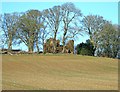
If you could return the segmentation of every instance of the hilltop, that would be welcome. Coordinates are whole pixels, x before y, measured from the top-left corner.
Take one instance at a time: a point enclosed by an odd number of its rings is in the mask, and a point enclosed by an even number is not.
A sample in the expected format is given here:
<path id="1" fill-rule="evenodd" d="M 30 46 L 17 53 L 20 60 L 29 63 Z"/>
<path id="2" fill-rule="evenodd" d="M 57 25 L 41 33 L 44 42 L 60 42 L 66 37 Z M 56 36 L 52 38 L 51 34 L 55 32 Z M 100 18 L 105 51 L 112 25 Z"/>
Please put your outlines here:
<path id="1" fill-rule="evenodd" d="M 54 89 L 55 90 L 62 90 L 66 89 L 71 90 L 87 90 L 85 89 L 92 90 L 98 90 L 102 89 L 103 90 L 107 89 L 112 90 L 117 90 L 118 84 L 117 85 L 118 79 L 118 60 L 116 59 L 107 58 L 99 57 L 84 56 L 76 55 L 62 55 L 58 54 L 58 55 L 12 55 L 14 56 L 7 55 L 3 55 L 2 58 L 3 78 L 2 83 L 3 81 L 3 89 L 10 90 L 8 89 L 21 90 L 25 89 L 29 90 L 33 89 L 50 90 Z"/>

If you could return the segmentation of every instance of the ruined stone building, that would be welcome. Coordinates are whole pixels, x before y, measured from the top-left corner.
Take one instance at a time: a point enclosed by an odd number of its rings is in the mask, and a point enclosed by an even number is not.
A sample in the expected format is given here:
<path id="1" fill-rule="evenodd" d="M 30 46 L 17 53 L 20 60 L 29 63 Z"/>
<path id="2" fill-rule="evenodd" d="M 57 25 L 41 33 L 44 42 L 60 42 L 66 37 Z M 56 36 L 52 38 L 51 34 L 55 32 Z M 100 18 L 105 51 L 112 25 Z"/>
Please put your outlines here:
<path id="1" fill-rule="evenodd" d="M 51 39 L 47 39 L 45 44 L 44 45 L 44 52 L 47 53 L 53 53 L 53 38 L 49 38 Z M 65 53 L 74 53 L 74 40 L 69 40 L 66 45 L 65 48 Z M 56 40 L 56 51 L 57 53 L 61 53 L 63 49 L 63 45 L 60 45 L 60 40 Z"/>

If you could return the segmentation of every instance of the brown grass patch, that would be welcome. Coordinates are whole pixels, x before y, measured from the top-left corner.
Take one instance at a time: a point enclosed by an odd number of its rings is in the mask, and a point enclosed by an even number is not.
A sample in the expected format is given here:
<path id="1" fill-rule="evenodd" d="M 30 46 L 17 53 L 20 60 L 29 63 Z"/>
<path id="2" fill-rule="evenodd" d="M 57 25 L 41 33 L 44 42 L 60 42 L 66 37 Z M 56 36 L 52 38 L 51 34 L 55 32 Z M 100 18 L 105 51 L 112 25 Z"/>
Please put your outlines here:
<path id="1" fill-rule="evenodd" d="M 51 90 L 55 89 L 58 90 L 65 90 L 63 89 L 72 90 L 87 90 L 85 89 L 92 90 L 101 90 L 99 89 L 106 90 L 117 90 L 118 88 L 118 83 L 117 85 L 118 79 L 118 61 L 117 59 L 101 58 L 85 56 L 71 55 L 17 55 L 19 56 L 13 55 L 14 56 L 7 55 L 3 55 L 2 58 L 3 59 L 2 64 L 3 75 L 2 73 L 3 80 L 2 78 L 3 85 L 3 89 L 9 90 L 14 89 L 19 90 L 28 89 L 26 90 L 37 89 L 35 90 L 39 89 L 44 90 L 44 89 Z"/>

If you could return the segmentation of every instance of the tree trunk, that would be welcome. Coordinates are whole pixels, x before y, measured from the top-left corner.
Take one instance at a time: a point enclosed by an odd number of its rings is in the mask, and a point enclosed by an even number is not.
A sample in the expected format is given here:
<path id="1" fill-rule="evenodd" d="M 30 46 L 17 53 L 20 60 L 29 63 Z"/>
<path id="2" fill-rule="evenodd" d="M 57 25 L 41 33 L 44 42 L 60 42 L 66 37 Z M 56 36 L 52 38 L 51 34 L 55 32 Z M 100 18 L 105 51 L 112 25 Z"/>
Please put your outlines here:
<path id="1" fill-rule="evenodd" d="M 33 47 L 31 46 L 28 47 L 28 52 L 31 53 L 33 53 Z"/>
<path id="2" fill-rule="evenodd" d="M 62 53 L 65 53 L 65 39 L 66 41 L 65 37 L 67 33 L 67 27 L 64 27 L 63 39 L 62 40 L 63 48 Z"/>
<path id="3" fill-rule="evenodd" d="M 36 44 L 37 52 L 39 55 L 40 50 L 38 45 L 38 41 L 36 41 Z"/>
<path id="4" fill-rule="evenodd" d="M 8 43 L 8 51 L 9 53 L 12 49 L 12 40 L 9 40 Z"/>
<path id="5" fill-rule="evenodd" d="M 57 30 L 54 34 L 53 45 L 53 53 L 56 53 L 56 40 Z"/>
<path id="6" fill-rule="evenodd" d="M 62 53 L 65 53 L 65 42 L 63 40 L 63 48 Z"/>
<path id="7" fill-rule="evenodd" d="M 44 46 L 46 45 L 43 45 L 43 54 L 45 54 L 45 47 Z"/>
<path id="8" fill-rule="evenodd" d="M 34 44 L 30 41 L 29 40 L 28 51 L 29 53 L 33 53 L 33 46 Z"/>
<path id="9" fill-rule="evenodd" d="M 53 53 L 56 53 L 56 39 L 53 40 L 53 46 L 54 44 L 53 49 Z"/>
<path id="10" fill-rule="evenodd" d="M 46 52 L 46 43 L 45 45 L 44 40 L 42 44 L 43 44 L 43 54 L 47 53 Z"/>
<path id="11" fill-rule="evenodd" d="M 28 35 L 30 36 L 28 40 L 29 40 L 28 47 L 28 51 L 29 53 L 33 53 L 34 42 L 34 38 L 33 35 Z"/>

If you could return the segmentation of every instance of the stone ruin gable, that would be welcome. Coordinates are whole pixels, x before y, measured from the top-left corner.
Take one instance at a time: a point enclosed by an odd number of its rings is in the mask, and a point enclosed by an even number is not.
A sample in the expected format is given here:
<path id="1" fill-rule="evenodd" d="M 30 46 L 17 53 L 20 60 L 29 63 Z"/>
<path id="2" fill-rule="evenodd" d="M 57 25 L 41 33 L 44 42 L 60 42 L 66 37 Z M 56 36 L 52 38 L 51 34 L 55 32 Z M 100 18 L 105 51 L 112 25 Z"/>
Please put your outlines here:
<path id="1" fill-rule="evenodd" d="M 48 39 L 47 39 L 46 43 L 50 46 L 53 46 L 54 42 L 54 39 L 52 38 Z M 59 47 L 60 45 L 60 40 L 56 40 L 56 46 Z"/>
<path id="2" fill-rule="evenodd" d="M 63 48 L 62 44 L 61 46 L 60 44 L 56 49 L 57 54 L 58 53 L 61 53 Z"/>
<path id="3" fill-rule="evenodd" d="M 53 38 L 49 38 L 51 39 L 47 39 L 45 44 L 44 45 L 44 52 L 47 53 L 53 53 Z M 65 48 L 65 53 L 73 53 L 74 51 L 74 40 L 69 40 L 66 45 Z M 60 44 L 60 40 L 56 40 L 56 51 L 57 53 L 61 53 L 63 48 L 62 44 L 61 46 Z"/>
<path id="4" fill-rule="evenodd" d="M 48 39 L 44 45 L 44 52 L 47 53 L 45 52 L 52 53 L 53 49 L 52 42 L 51 43 Z"/>
<path id="5" fill-rule="evenodd" d="M 45 44 L 44 45 L 44 51 L 47 53 L 52 53 L 53 51 L 53 46 L 54 42 L 53 44 L 54 39 L 52 38 L 48 39 L 47 39 Z M 60 40 L 56 40 L 56 47 L 58 52 L 59 52 L 60 42 Z"/>
<path id="6" fill-rule="evenodd" d="M 67 53 L 74 53 L 74 40 L 69 40 L 67 43 L 65 49 L 66 47 Z"/>

